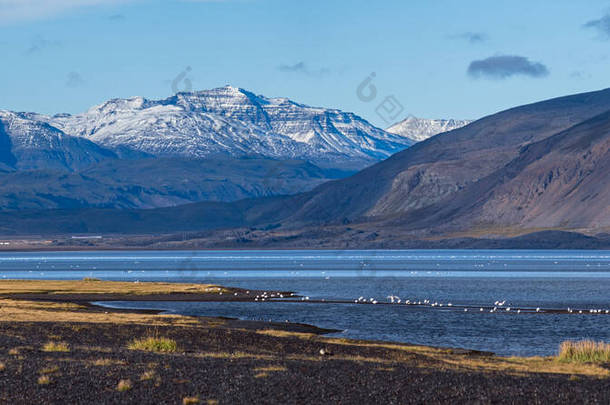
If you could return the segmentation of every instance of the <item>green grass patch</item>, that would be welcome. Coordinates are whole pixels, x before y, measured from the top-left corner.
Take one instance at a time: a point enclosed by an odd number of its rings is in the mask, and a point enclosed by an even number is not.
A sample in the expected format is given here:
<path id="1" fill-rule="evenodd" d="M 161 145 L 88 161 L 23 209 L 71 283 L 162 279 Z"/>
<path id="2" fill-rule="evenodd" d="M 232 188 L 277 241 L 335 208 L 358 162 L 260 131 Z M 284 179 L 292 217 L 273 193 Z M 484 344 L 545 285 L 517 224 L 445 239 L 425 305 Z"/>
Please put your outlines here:
<path id="1" fill-rule="evenodd" d="M 566 341 L 562 342 L 559 349 L 558 360 L 565 362 L 588 363 L 605 363 L 610 362 L 610 343 L 599 342 L 588 340 L 584 340 L 582 341 Z"/>
<path id="2" fill-rule="evenodd" d="M 177 351 L 177 344 L 175 340 L 167 338 L 159 337 L 146 337 L 148 338 L 135 339 L 128 344 L 128 348 L 132 350 L 139 350 L 155 352 L 173 352 Z"/>

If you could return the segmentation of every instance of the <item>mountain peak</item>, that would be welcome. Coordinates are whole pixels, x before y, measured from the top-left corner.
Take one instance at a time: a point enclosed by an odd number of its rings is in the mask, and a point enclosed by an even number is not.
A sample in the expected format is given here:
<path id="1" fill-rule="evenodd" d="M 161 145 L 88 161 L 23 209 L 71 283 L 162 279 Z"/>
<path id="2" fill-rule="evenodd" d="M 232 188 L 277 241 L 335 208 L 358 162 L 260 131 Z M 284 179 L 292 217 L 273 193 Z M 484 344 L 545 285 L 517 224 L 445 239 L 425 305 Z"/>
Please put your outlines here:
<path id="1" fill-rule="evenodd" d="M 386 131 L 395 134 L 403 136 L 413 140 L 415 142 L 420 142 L 425 140 L 440 133 L 447 132 L 467 125 L 473 121 L 467 120 L 445 119 L 432 119 L 420 118 L 410 115 L 403 120 L 390 126 Z"/>
<path id="2" fill-rule="evenodd" d="M 182 92 L 163 100 L 150 100 L 140 97 L 110 100 L 79 115 L 46 117 L 45 121 L 70 135 L 85 137 L 105 147 L 112 149 L 126 148 L 158 156 L 178 156 L 198 158 L 216 155 L 242 156 L 255 154 L 280 159 L 306 159 L 318 164 L 342 165 L 346 163 L 353 168 L 360 168 L 385 158 L 411 145 L 412 140 L 385 132 L 352 113 L 299 104 L 286 98 L 268 98 L 238 87 L 228 85 L 212 89 L 193 92 Z"/>

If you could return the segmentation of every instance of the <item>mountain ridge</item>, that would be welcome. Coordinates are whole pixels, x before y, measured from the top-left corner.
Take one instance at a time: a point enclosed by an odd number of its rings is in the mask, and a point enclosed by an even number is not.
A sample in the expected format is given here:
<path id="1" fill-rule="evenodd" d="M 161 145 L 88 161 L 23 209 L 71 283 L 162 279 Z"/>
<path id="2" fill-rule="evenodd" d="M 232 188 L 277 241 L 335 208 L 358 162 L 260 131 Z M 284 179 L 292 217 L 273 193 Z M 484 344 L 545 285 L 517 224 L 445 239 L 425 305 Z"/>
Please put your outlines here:
<path id="1" fill-rule="evenodd" d="M 205 246 L 279 246 L 337 247 L 356 246 L 417 246 L 416 241 L 451 240 L 458 246 L 470 237 L 510 237 L 536 231 L 539 238 L 554 232 L 574 231 L 579 234 L 553 233 L 558 245 L 567 246 L 573 241 L 580 240 L 581 246 L 597 244 L 592 238 L 578 236 L 581 232 L 602 235 L 610 230 L 610 215 L 607 204 L 610 187 L 606 179 L 610 132 L 610 88 L 598 91 L 556 98 L 513 108 L 488 116 L 462 127 L 425 140 L 347 178 L 326 182 L 309 191 L 295 195 L 247 199 L 229 203 L 198 203 L 162 209 L 142 210 L 121 210 L 31 211 L 0 215 L 0 230 L 17 234 L 27 229 L 36 229 L 46 232 L 61 229 L 65 232 L 143 233 L 202 232 Z M 524 237 L 514 243 L 528 243 L 537 239 Z M 583 210 L 591 208 L 592 214 L 586 217 Z"/>
<path id="2" fill-rule="evenodd" d="M 386 157 L 413 144 L 410 139 L 388 133 L 374 126 L 355 114 L 333 109 L 306 106 L 284 98 L 268 98 L 240 88 L 226 86 L 220 88 L 177 94 L 162 100 L 151 100 L 140 97 L 125 99 L 113 99 L 91 108 L 84 113 L 74 115 L 62 114 L 49 117 L 39 114 L 38 118 L 73 136 L 83 137 L 109 149 L 120 146 L 157 156 L 185 156 L 191 158 L 201 158 L 214 155 L 237 156 L 256 154 L 276 159 L 300 159 L 309 160 L 316 164 L 331 164 L 335 160 L 351 163 L 355 160 L 360 161 L 360 168 Z"/>
<path id="3" fill-rule="evenodd" d="M 392 133 L 408 138 L 416 142 L 420 142 L 438 134 L 460 128 L 474 121 L 471 120 L 441 119 L 429 119 L 410 116 L 386 128 L 386 131 Z"/>

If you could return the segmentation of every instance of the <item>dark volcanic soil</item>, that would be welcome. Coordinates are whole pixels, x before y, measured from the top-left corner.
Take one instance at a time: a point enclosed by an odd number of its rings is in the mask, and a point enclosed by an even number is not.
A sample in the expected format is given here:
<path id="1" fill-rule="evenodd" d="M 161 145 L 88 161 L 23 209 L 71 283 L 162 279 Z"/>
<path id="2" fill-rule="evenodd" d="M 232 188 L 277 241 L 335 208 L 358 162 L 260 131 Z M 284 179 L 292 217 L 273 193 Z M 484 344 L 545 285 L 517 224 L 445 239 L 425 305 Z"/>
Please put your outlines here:
<path id="1" fill-rule="evenodd" d="M 0 322 L 0 402 L 15 404 L 55 403 L 60 404 L 113 404 L 126 403 L 149 404 L 181 404 L 185 397 L 198 397 L 202 403 L 392 403 L 514 403 L 520 404 L 547 403 L 610 403 L 610 379 L 605 379 L 549 374 L 508 375 L 502 372 L 476 372 L 451 369 L 420 354 L 376 347 L 361 347 L 322 342 L 316 338 L 270 336 L 243 329 L 229 329 L 224 326 L 212 327 L 151 327 L 140 325 L 118 325 L 79 323 L 24 323 Z M 152 335 L 170 337 L 177 341 L 179 349 L 176 353 L 160 354 L 130 350 L 125 347 L 133 338 Z M 59 340 L 69 343 L 70 352 L 43 352 L 40 347 L 50 340 Z M 131 380 L 132 389 L 122 392 L 116 390 L 119 380 Z M 49 384 L 41 384 L 37 381 L 42 374 L 49 377 Z M 320 349 L 330 351 L 332 355 L 320 355 Z M 465 360 L 478 354 L 464 354 Z"/>

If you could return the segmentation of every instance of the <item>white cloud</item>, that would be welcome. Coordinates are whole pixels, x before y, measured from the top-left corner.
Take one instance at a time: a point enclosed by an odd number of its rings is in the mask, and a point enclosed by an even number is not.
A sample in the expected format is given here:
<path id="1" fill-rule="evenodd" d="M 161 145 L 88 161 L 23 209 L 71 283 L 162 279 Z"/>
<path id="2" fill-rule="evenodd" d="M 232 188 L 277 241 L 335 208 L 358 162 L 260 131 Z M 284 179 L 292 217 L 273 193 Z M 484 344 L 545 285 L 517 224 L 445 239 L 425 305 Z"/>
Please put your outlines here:
<path id="1" fill-rule="evenodd" d="M 26 20 L 34 20 L 48 18 L 76 9 L 109 4 L 117 4 L 129 2 L 131 0 L 0 0 L 0 23 L 4 24 L 18 22 Z"/>

